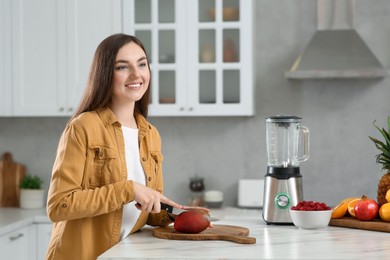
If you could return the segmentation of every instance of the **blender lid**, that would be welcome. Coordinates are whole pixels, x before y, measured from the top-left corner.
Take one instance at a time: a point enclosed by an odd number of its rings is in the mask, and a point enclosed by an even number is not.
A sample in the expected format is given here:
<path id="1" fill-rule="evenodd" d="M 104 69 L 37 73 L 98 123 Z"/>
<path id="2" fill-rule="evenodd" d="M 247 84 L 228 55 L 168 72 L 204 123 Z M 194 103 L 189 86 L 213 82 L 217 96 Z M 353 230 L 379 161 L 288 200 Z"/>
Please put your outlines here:
<path id="1" fill-rule="evenodd" d="M 297 116 L 287 115 L 278 115 L 274 116 L 271 116 L 266 118 L 266 122 L 284 123 L 296 123 L 301 122 L 302 118 Z"/>

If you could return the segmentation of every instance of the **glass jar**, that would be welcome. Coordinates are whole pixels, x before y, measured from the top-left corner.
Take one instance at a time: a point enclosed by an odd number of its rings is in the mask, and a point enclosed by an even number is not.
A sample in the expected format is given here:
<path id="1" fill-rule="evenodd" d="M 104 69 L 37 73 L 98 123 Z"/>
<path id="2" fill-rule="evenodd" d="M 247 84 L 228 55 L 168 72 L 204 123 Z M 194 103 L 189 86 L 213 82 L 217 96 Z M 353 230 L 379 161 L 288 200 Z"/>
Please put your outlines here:
<path id="1" fill-rule="evenodd" d="M 204 179 L 196 176 L 197 177 L 190 178 L 190 182 L 189 187 L 191 191 L 191 194 L 189 200 L 189 206 L 203 206 L 205 205 L 204 196 L 204 190 L 205 188 L 204 183 Z"/>

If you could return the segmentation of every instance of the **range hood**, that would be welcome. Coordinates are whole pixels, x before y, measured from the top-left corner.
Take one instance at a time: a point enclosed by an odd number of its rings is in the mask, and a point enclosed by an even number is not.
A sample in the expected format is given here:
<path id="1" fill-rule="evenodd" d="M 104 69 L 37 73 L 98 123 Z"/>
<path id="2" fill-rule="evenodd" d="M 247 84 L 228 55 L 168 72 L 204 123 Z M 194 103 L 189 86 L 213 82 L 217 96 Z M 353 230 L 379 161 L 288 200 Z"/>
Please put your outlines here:
<path id="1" fill-rule="evenodd" d="M 355 0 L 317 0 L 317 31 L 302 54 L 296 60 L 289 71 L 285 71 L 285 77 L 293 79 L 315 79 L 338 78 L 379 78 L 388 76 L 388 71 L 383 66 L 354 28 Z"/>

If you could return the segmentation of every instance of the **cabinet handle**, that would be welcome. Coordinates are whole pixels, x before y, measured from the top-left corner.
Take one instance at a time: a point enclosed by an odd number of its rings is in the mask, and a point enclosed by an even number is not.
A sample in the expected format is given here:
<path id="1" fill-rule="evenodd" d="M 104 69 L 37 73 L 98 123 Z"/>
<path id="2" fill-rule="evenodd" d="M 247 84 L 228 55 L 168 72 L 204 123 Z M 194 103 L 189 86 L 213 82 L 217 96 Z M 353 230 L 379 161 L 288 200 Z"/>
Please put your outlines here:
<path id="1" fill-rule="evenodd" d="M 20 234 L 14 235 L 9 237 L 9 240 L 12 241 L 16 240 L 24 236 L 23 233 L 18 233 Z"/>
<path id="2" fill-rule="evenodd" d="M 193 107 L 189 107 L 189 111 L 193 111 Z"/>
<path id="3" fill-rule="evenodd" d="M 60 112 L 63 112 L 64 110 L 63 106 L 62 108 L 61 106 L 59 109 Z"/>
<path id="4" fill-rule="evenodd" d="M 68 112 L 72 112 L 73 110 L 73 108 L 71 106 L 69 109 L 68 107 Z"/>
<path id="5" fill-rule="evenodd" d="M 180 109 L 178 110 L 183 111 L 184 109 L 184 107 L 180 107 Z"/>

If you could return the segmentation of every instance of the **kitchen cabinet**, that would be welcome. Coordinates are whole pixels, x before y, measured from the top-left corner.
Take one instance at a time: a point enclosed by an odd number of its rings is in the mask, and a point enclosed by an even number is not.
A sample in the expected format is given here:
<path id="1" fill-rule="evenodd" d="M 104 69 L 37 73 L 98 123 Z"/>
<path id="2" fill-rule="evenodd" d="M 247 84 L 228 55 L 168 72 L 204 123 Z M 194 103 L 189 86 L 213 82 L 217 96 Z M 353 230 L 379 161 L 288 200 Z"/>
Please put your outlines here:
<path id="1" fill-rule="evenodd" d="M 39 0 L 35 1 L 15 0 L 12 3 L 12 40 L 13 44 L 12 53 L 12 63 L 13 114 L 18 116 L 31 115 L 53 115 L 59 113 L 59 108 L 62 104 L 65 95 L 61 92 L 61 88 L 65 90 L 65 65 L 62 61 L 66 54 L 64 46 L 66 35 L 65 15 L 63 13 L 65 9 L 65 2 L 57 0 Z"/>
<path id="2" fill-rule="evenodd" d="M 70 90 L 67 95 L 68 101 L 65 109 L 67 114 L 73 114 L 73 109 L 78 106 L 82 94 L 86 85 L 94 53 L 97 47 L 102 40 L 112 34 L 122 32 L 121 5 L 121 1 L 93 0 L 68 0 L 64 1 L 69 5 L 68 10 L 68 21 L 67 62 L 68 66 L 67 84 Z"/>
<path id="3" fill-rule="evenodd" d="M 149 108 L 151 116 L 249 116 L 254 114 L 253 102 L 254 98 L 253 84 L 252 19 L 253 2 L 236 0 L 193 0 L 189 1 L 171 0 L 123 0 L 123 29 L 125 33 L 135 35 L 143 42 L 148 53 L 152 71 L 151 86 L 151 103 Z"/>
<path id="4" fill-rule="evenodd" d="M 29 225 L 24 227 L 23 227 L 2 235 L 0 237 L 0 246 L 1 258 L 4 259 L 20 260 L 35 259 L 31 257 L 35 255 L 35 230 L 33 225 Z"/>
<path id="5" fill-rule="evenodd" d="M 35 225 L 37 229 L 37 260 L 41 259 L 45 259 L 51 236 L 51 232 L 52 224 L 42 223 L 38 223 L 40 224 L 35 224 Z"/>
<path id="6" fill-rule="evenodd" d="M 46 208 L 34 209 L 23 209 L 16 207 L 0 207 L 0 259 L 17 259 L 40 260 L 45 259 L 45 257 L 49 242 L 51 233 L 51 228 L 52 224 L 48 218 L 46 211 Z"/>
<path id="7" fill-rule="evenodd" d="M 0 63 L 0 116 L 9 116 L 11 113 L 11 78 L 10 80 L 11 68 L 10 64 L 11 58 L 10 54 L 11 46 L 11 42 L 10 37 L 0 37 L 0 60 L 2 60 Z M 10 7 L 11 0 L 2 0 L 0 3 L 0 35 L 10 35 L 11 32 Z"/>
<path id="8" fill-rule="evenodd" d="M 5 57 L 9 62 L 2 62 L 2 67 L 12 62 L 12 73 L 10 82 L 1 83 L 5 88 L 12 89 L 12 101 L 11 114 L 15 116 L 64 116 L 71 115 L 79 102 L 87 80 L 89 69 L 93 54 L 99 42 L 110 34 L 121 31 L 121 1 L 89 0 L 78 1 L 74 0 L 63 1 L 59 0 L 37 0 L 33 1 L 21 0 L 14 0 L 9 2 L 5 9 L 11 9 L 11 31 L 1 31 L 2 36 L 10 36 L 12 40 L 12 53 L 10 57 Z M 2 108 L 3 113 L 9 113 L 9 108 Z M 3 50 L 9 43 L 2 42 Z"/>

